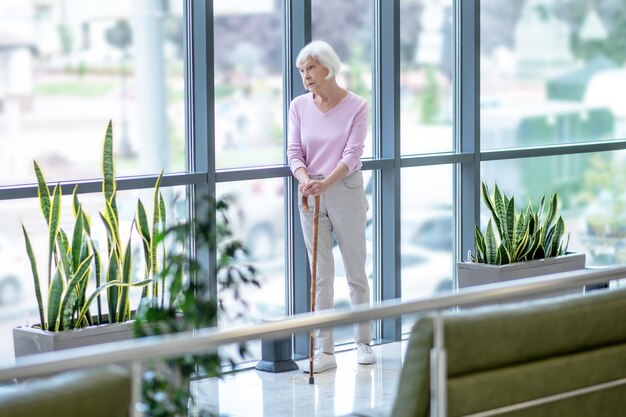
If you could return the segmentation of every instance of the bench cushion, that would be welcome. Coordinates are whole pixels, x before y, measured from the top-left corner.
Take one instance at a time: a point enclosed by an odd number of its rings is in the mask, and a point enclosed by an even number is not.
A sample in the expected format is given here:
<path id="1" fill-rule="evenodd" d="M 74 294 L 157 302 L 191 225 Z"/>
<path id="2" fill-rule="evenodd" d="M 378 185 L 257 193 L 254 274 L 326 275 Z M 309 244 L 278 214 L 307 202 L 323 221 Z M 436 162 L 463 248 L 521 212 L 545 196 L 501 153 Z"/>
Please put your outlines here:
<path id="1" fill-rule="evenodd" d="M 626 376 L 626 344 L 621 344 L 532 362 L 454 377 L 448 379 L 448 417 L 456 417 L 544 397 L 619 379 Z M 617 410 L 626 410 L 626 385 L 577 397 L 560 400 L 549 404 L 505 414 L 508 417 L 527 417 L 550 416 L 559 417 L 614 416 Z"/>
<path id="2" fill-rule="evenodd" d="M 107 367 L 68 372 L 47 378 L 29 381 L 0 391 L 0 417 L 43 417 L 74 416 L 105 417 L 128 417 L 131 401 L 131 379 L 127 370 L 116 366 Z"/>
<path id="3" fill-rule="evenodd" d="M 462 310 L 462 314 L 446 314 L 444 322 L 444 340 L 447 356 L 448 375 L 451 384 L 458 378 L 466 376 L 470 382 L 474 374 L 487 373 L 491 370 L 500 370 L 546 360 L 626 343 L 626 289 L 617 289 L 580 296 L 549 299 L 545 300 L 470 310 Z M 433 316 L 429 315 L 418 319 L 412 332 L 404 363 L 393 413 L 394 417 L 424 417 L 428 415 L 430 392 L 430 351 L 433 345 Z M 475 395 L 478 386 L 460 385 L 455 394 L 456 398 Z M 476 401 L 480 402 L 481 396 L 477 396 Z"/>

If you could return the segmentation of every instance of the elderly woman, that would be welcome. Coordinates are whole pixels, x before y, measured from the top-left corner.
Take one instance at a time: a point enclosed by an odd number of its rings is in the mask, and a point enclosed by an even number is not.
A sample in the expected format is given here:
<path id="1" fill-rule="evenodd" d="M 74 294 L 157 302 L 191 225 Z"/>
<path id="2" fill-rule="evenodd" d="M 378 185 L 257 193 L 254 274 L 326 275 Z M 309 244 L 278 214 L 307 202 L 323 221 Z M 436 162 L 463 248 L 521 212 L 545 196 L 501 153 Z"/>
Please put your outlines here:
<path id="1" fill-rule="evenodd" d="M 332 308 L 334 304 L 334 263 L 332 250 L 334 234 L 342 256 L 349 286 L 352 305 L 370 303 L 370 290 L 365 270 L 366 250 L 365 231 L 368 206 L 364 191 L 360 160 L 368 127 L 368 104 L 365 99 L 339 86 L 335 78 L 341 66 L 341 62 L 331 46 L 321 41 L 313 41 L 300 51 L 295 64 L 299 68 L 304 86 L 309 92 L 293 99 L 290 106 L 287 156 L 289 165 L 295 178 L 299 181 L 300 218 L 306 245 L 311 260 L 312 238 L 312 213 L 302 209 L 302 196 L 309 198 L 312 207 L 312 198 L 320 196 L 320 205 L 318 235 L 316 310 Z M 317 332 L 317 349 L 314 359 L 314 371 L 321 372 L 335 367 L 333 329 L 322 329 Z M 355 326 L 355 340 L 357 348 L 357 361 L 361 364 L 373 364 L 377 359 L 370 345 L 371 335 L 369 323 L 360 323 Z"/>

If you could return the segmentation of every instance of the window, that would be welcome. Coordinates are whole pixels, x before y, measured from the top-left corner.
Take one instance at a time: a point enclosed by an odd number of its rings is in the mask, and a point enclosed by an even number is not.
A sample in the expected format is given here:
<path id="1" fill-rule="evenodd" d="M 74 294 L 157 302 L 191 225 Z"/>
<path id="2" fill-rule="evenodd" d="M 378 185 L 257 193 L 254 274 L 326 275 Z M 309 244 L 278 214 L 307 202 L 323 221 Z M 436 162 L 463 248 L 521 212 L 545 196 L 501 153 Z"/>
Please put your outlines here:
<path id="1" fill-rule="evenodd" d="M 215 108 L 215 147 L 217 168 L 230 168 L 281 164 L 284 158 L 283 142 L 281 34 L 281 14 L 279 3 L 272 0 L 249 1 L 245 0 L 215 0 L 214 5 L 215 18 L 214 22 Z"/>
<path id="2" fill-rule="evenodd" d="M 0 338 L 6 341 L 13 326 L 37 321 L 30 271 L 19 224 L 24 222 L 36 247 L 45 247 L 45 228 L 36 199 L 32 160 L 39 162 L 49 181 L 92 187 L 80 197 L 96 225 L 103 198 L 88 180 L 99 179 L 102 138 L 109 119 L 113 120 L 118 194 L 123 230 L 130 230 L 138 196 L 151 209 L 151 178 L 164 169 L 169 221 L 187 217 L 187 196 L 210 192 L 233 195 L 230 211 L 233 234 L 251 250 L 246 259 L 258 269 L 262 287 L 241 289 L 255 320 L 307 311 L 306 248 L 298 233 L 287 229 L 290 213 L 297 211 L 289 170 L 285 163 L 287 96 L 283 85 L 298 85 L 285 58 L 295 57 L 306 38 L 329 41 L 345 64 L 338 83 L 369 100 L 373 122 L 366 140 L 364 178 L 370 210 L 366 241 L 372 303 L 398 296 L 395 279 L 400 279 L 402 298 L 427 297 L 453 286 L 455 260 L 470 242 L 476 220 L 485 228 L 486 211 L 475 215 L 472 208 L 482 206 L 480 191 L 472 184 L 477 175 L 491 186 L 495 182 L 521 204 L 558 191 L 572 251 L 586 252 L 589 267 L 626 262 L 623 189 L 626 140 L 626 111 L 618 91 L 624 90 L 626 12 L 617 1 L 453 0 L 213 0 L 213 31 L 206 34 L 205 0 L 148 2 L 69 0 L 62 2 L 3 2 L 0 6 L 0 268 Z M 340 255 L 336 249 L 336 304 L 346 306 L 349 298 Z M 401 339 L 394 322 L 373 322 L 375 338 Z M 295 335 L 295 355 L 307 355 L 309 335 Z M 374 71 L 381 68 L 381 98 L 371 92 Z M 353 330 L 338 327 L 335 342 L 352 342 Z M 476 136 L 470 123 L 461 125 L 460 117 L 480 117 L 480 130 Z M 12 362 L 11 344 L 1 345 L 0 363 Z M 187 46 L 197 52 L 214 49 L 214 53 L 195 60 Z M 207 72 L 213 74 L 214 91 L 204 88 Z M 474 60 L 480 60 L 479 85 L 473 77 Z M 206 108 L 214 109 L 214 123 L 207 123 Z M 234 325 L 226 316 L 220 316 L 220 327 Z M 216 172 L 204 170 L 214 155 Z M 252 359 L 258 358 L 258 343 L 251 346 Z M 413 319 L 405 316 L 401 328 L 408 329 Z M 378 159 L 372 149 L 381 149 L 386 157 Z M 475 10 L 480 10 L 480 27 L 476 27 Z M 392 141 L 399 134 L 400 150 Z"/>
<path id="3" fill-rule="evenodd" d="M 451 290 L 454 267 L 453 259 L 454 247 L 454 228 L 452 204 L 452 166 L 441 165 L 428 167 L 406 168 L 402 170 L 401 213 L 400 225 L 401 231 L 401 283 L 402 299 L 406 300 L 421 297 L 427 297 L 437 293 Z M 414 319 L 404 318 L 402 330 L 409 331 Z"/>
<path id="4" fill-rule="evenodd" d="M 312 20 L 311 27 L 313 40 L 322 40 L 327 42 L 334 48 L 343 64 L 343 68 L 337 78 L 339 85 L 366 99 L 370 104 L 370 118 L 371 120 L 372 76 L 371 49 L 372 45 L 371 14 L 371 0 L 312 0 L 311 5 Z M 372 157 L 372 152 L 371 125 L 366 138 L 363 158 Z"/>
<path id="5" fill-rule="evenodd" d="M 401 152 L 407 155 L 414 154 L 452 151 L 453 143 L 453 69 L 454 57 L 452 48 L 453 42 L 452 2 L 448 0 L 433 1 L 417 0 L 401 0 L 400 5 L 400 94 L 401 116 Z"/>
<path id="6" fill-rule="evenodd" d="M 82 2 L 4 2 L 0 7 L 1 36 L 0 46 L 0 185 L 33 183 L 32 161 L 37 159 L 51 181 L 100 177 L 99 161 L 104 133 L 109 120 L 113 120 L 116 156 L 119 161 L 117 175 L 154 174 L 186 170 L 185 138 L 184 63 L 182 1 L 155 2 L 91 1 Z"/>
<path id="7" fill-rule="evenodd" d="M 624 44 L 626 14 L 617 2 L 592 2 L 585 0 L 571 0 L 563 2 L 545 2 L 530 0 L 511 3 L 494 0 L 481 0 L 481 145 L 483 149 L 512 148 L 623 138 L 626 134 L 626 108 L 614 91 L 626 91 L 626 71 L 623 66 L 626 59 Z"/>

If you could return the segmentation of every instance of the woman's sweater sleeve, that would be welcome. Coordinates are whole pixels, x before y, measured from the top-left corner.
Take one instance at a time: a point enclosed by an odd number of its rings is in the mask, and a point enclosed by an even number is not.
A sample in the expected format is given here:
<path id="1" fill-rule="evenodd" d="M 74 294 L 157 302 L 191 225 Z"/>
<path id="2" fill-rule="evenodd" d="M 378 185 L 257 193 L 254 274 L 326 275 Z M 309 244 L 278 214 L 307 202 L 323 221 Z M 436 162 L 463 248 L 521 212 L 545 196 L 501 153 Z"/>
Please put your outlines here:
<path id="1" fill-rule="evenodd" d="M 340 162 L 346 165 L 348 169 L 348 175 L 358 170 L 362 165 L 360 159 L 363 153 L 365 138 L 367 134 L 368 126 L 368 103 L 363 101 L 355 114 L 347 141 L 343 151 Z"/>
<path id="2" fill-rule="evenodd" d="M 296 105 L 293 101 L 290 106 L 289 114 L 288 133 L 288 139 L 287 156 L 288 164 L 293 174 L 301 167 L 307 168 L 306 167 L 304 152 L 302 146 L 300 129 L 301 131 L 300 115 Z"/>

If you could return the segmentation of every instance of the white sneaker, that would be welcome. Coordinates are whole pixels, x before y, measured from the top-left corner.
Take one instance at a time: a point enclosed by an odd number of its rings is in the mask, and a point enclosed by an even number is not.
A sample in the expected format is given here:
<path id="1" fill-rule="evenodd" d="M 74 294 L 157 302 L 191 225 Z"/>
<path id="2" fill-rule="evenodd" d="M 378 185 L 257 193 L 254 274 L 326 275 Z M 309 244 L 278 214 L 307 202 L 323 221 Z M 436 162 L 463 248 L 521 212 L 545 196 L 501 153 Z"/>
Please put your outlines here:
<path id="1" fill-rule="evenodd" d="M 323 372 L 327 370 L 332 369 L 337 367 L 335 356 L 334 354 L 327 354 L 323 352 L 319 351 L 314 355 L 313 368 L 313 372 L 318 373 Z M 309 362 L 307 362 L 304 372 L 309 373 Z"/>
<path id="2" fill-rule="evenodd" d="M 370 345 L 364 343 L 360 343 L 357 348 L 357 362 L 360 364 L 374 364 L 376 361 L 376 356 L 373 350 Z"/>

